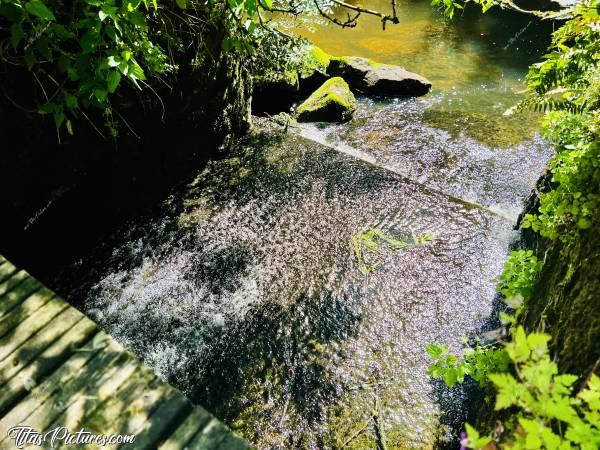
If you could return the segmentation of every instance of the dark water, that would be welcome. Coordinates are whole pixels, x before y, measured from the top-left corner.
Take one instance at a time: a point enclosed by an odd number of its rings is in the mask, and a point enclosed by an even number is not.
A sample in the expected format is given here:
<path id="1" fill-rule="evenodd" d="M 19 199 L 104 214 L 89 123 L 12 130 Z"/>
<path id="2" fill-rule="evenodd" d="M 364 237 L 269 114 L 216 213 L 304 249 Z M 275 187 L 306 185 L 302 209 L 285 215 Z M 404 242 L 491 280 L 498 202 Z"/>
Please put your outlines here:
<path id="1" fill-rule="evenodd" d="M 521 18 L 503 29 L 505 39 L 519 35 L 508 47 L 497 34 L 484 34 L 501 28 L 495 17 L 448 25 L 423 3 L 408 3 L 401 6 L 402 26 L 383 35 L 367 22 L 365 31 L 341 35 L 321 29 L 314 37 L 327 51 L 376 57 L 382 62 L 396 62 L 401 54 L 407 68 L 425 73 L 437 88 L 424 99 L 385 101 L 362 99 L 354 120 L 344 125 L 309 125 L 286 134 L 266 127 L 240 143 L 227 158 L 212 162 L 151 212 L 120 229 L 100 247 L 62 273 L 54 282 L 119 341 L 165 377 L 261 448 L 374 448 L 375 440 L 374 416 L 389 448 L 430 448 L 456 438 L 451 426 L 465 417 L 464 391 L 445 389 L 427 379 L 425 345 L 435 340 L 459 349 L 462 336 L 471 335 L 484 326 L 492 311 L 494 284 L 513 236 L 512 223 L 550 152 L 536 133 L 537 117 L 502 118 L 502 112 L 514 102 L 529 60 L 537 56 L 531 33 L 541 33 L 536 23 L 522 32 Z M 363 251 L 368 264 L 377 265 L 366 277 L 351 246 L 352 238 L 374 228 L 408 244 L 399 250 L 383 243 L 377 252 Z M 523 54 L 515 46 L 528 46 Z"/>

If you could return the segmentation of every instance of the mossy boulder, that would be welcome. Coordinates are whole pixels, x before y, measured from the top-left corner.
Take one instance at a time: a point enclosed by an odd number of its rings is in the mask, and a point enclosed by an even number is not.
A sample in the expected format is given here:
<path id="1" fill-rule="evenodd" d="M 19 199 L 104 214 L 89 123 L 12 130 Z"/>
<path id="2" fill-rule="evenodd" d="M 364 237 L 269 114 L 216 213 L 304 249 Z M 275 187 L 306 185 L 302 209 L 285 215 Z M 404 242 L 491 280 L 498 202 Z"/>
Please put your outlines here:
<path id="1" fill-rule="evenodd" d="M 303 102 L 297 109 L 297 120 L 303 122 L 317 121 L 340 122 L 349 120 L 352 116 L 357 106 L 356 100 L 347 83 L 341 77 L 335 77 L 328 80 L 324 83 Z"/>
<path id="2" fill-rule="evenodd" d="M 347 81 L 353 91 L 363 94 L 389 97 L 420 96 L 427 94 L 431 87 L 431 82 L 420 75 L 410 72 L 399 66 L 380 64 L 366 58 L 358 57 L 341 57 L 337 58 L 331 58 L 326 71 L 330 76 L 341 77 Z"/>

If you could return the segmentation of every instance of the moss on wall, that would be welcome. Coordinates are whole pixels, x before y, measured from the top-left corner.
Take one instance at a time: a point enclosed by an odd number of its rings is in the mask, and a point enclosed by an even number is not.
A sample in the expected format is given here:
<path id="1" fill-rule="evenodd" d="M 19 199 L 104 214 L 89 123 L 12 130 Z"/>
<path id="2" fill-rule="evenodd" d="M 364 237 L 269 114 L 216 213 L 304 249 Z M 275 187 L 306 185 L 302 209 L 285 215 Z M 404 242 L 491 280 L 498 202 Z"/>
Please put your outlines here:
<path id="1" fill-rule="evenodd" d="M 545 258 L 545 264 L 531 299 L 527 302 L 522 319 L 527 328 L 541 330 L 552 335 L 552 347 L 561 371 L 577 374 L 586 374 L 593 369 L 600 357 L 600 230 L 596 228 L 584 231 L 574 240 L 568 244 L 542 241 L 531 242 L 540 257 Z"/>

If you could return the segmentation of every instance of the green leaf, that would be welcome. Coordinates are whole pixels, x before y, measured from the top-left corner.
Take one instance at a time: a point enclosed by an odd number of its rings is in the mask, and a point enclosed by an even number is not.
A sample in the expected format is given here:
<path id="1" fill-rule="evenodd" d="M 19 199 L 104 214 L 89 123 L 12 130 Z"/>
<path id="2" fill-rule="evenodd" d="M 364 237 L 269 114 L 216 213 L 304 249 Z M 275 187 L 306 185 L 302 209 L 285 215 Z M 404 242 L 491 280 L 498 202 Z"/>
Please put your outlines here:
<path id="1" fill-rule="evenodd" d="M 121 80 L 121 74 L 117 71 L 112 71 L 108 74 L 107 79 L 107 88 L 109 93 L 114 93 L 118 86 Z"/>
<path id="2" fill-rule="evenodd" d="M 578 220 L 577 225 L 580 229 L 588 229 L 592 226 L 592 222 L 590 219 L 583 217 Z"/>
<path id="3" fill-rule="evenodd" d="M 499 410 L 507 408 L 513 405 L 517 401 L 518 393 L 518 383 L 511 374 L 489 374 L 488 377 L 498 390 L 495 409 Z"/>
<path id="4" fill-rule="evenodd" d="M 434 359 L 438 359 L 443 355 L 445 355 L 448 351 L 448 350 L 447 346 L 442 346 L 433 344 L 429 344 L 426 346 L 426 350 L 430 357 Z"/>
<path id="5" fill-rule="evenodd" d="M 146 79 L 144 72 L 140 66 L 136 63 L 132 61 L 129 65 L 129 74 L 128 72 L 129 77 L 135 80 L 135 79 L 144 80 Z"/>
<path id="6" fill-rule="evenodd" d="M 95 98 L 99 101 L 97 102 L 104 103 L 106 100 L 108 95 L 107 91 L 102 89 L 97 88 L 93 91 Z"/>
<path id="7" fill-rule="evenodd" d="M 29 47 L 27 47 L 24 53 L 24 59 L 29 69 L 30 69 L 36 64 L 37 60 L 33 49 L 30 45 Z"/>
<path id="8" fill-rule="evenodd" d="M 31 0 L 25 5 L 25 9 L 31 14 L 41 19 L 49 21 L 51 20 L 55 20 L 55 17 L 52 11 L 40 0 Z"/>
<path id="9" fill-rule="evenodd" d="M 57 23 L 53 23 L 49 28 L 52 34 L 56 37 L 62 40 L 70 39 L 71 38 L 76 37 L 74 33 L 68 30 L 62 25 Z"/>
<path id="10" fill-rule="evenodd" d="M 10 27 L 11 37 L 11 44 L 15 50 L 23 38 L 24 34 L 23 29 L 21 23 L 15 23 Z"/>
<path id="11" fill-rule="evenodd" d="M 457 370 L 453 368 L 452 368 L 444 370 L 443 379 L 445 383 L 448 387 L 452 387 L 456 384 L 457 380 Z"/>
<path id="12" fill-rule="evenodd" d="M 176 0 L 176 5 L 177 3 L 178 7 L 182 9 L 186 9 L 187 7 L 187 0 Z"/>
<path id="13" fill-rule="evenodd" d="M 65 119 L 65 114 L 61 111 L 59 111 L 54 114 L 54 119 L 55 125 L 57 129 L 61 129 L 60 128 Z"/>
<path id="14" fill-rule="evenodd" d="M 68 109 L 76 109 L 78 106 L 78 102 L 77 97 L 66 92 L 64 92 L 64 97 L 65 105 L 66 105 Z"/>
<path id="15" fill-rule="evenodd" d="M 144 28 L 147 26 L 145 16 L 141 13 L 138 11 L 135 11 L 128 13 L 127 17 L 129 21 L 133 24 Z"/>
<path id="16" fill-rule="evenodd" d="M 266 8 L 268 9 L 272 9 L 273 5 L 272 0 L 263 0 L 263 2 Z"/>

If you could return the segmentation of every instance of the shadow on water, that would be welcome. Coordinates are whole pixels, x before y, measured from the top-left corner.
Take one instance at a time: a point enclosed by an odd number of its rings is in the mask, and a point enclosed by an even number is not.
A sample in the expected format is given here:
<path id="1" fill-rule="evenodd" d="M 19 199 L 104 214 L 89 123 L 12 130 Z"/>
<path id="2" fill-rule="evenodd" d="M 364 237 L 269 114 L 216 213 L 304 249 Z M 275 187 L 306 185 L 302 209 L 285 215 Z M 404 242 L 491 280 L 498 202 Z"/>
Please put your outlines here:
<path id="1" fill-rule="evenodd" d="M 251 319 L 234 327 L 219 339 L 217 352 L 204 368 L 198 368 L 203 377 L 197 382 L 201 387 L 192 394 L 192 398 L 208 408 L 237 428 L 248 433 L 251 440 L 273 448 L 301 448 L 307 435 L 317 430 L 326 433 L 325 420 L 328 406 L 335 402 L 344 387 L 332 376 L 331 365 L 344 356 L 327 354 L 326 347 L 339 347 L 341 342 L 356 335 L 360 316 L 352 307 L 352 302 L 334 298 L 326 292 L 312 297 L 300 296 L 289 306 L 273 303 L 260 305 L 249 314 Z M 241 398 L 239 392 L 246 392 Z"/>

